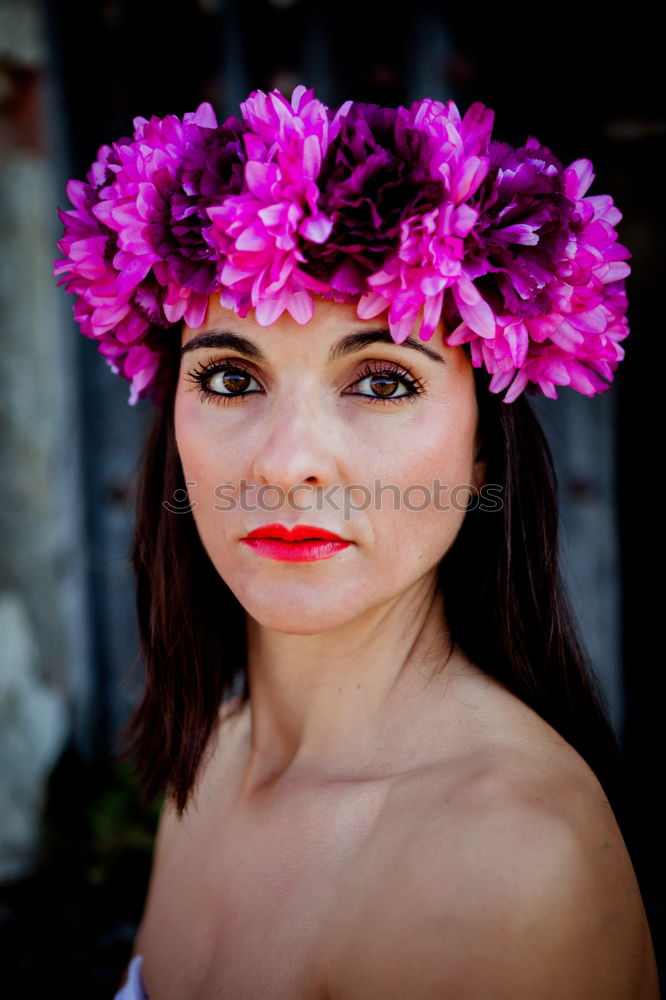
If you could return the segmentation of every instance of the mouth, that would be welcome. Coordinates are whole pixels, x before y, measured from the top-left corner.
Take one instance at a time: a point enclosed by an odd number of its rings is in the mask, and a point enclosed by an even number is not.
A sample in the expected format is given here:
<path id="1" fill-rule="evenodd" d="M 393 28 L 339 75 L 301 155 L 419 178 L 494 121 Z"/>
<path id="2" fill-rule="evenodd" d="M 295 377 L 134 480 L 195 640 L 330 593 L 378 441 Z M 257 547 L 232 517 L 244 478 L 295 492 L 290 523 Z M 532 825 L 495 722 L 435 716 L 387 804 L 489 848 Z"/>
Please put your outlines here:
<path id="1" fill-rule="evenodd" d="M 312 562 L 330 558 L 350 546 L 352 543 L 325 529 L 314 526 L 299 525 L 291 529 L 278 524 L 273 524 L 255 529 L 242 539 L 242 543 L 251 548 L 260 556 L 278 561 L 299 562 Z"/>

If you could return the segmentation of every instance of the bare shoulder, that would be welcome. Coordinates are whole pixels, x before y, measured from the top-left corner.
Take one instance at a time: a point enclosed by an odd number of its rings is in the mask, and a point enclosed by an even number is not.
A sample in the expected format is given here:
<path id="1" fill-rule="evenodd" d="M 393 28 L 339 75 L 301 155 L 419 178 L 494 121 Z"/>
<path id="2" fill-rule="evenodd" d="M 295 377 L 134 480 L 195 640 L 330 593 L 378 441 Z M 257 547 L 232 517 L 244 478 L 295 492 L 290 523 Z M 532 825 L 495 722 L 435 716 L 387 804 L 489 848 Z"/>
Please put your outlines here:
<path id="1" fill-rule="evenodd" d="M 202 759 L 198 776 L 190 798 L 183 813 L 179 814 L 175 801 L 171 796 L 165 797 L 158 823 L 153 852 L 151 875 L 142 920 L 135 939 L 132 956 L 144 953 L 147 922 L 153 910 L 153 899 L 167 869 L 173 865 L 173 860 L 177 853 L 191 844 L 199 831 L 208 821 L 208 814 L 203 804 L 209 795 L 208 786 L 214 778 L 215 770 L 221 766 L 227 746 L 224 740 L 243 708 L 243 702 L 241 696 L 235 696 L 222 703 L 219 710 L 217 723 L 212 732 Z"/>
<path id="2" fill-rule="evenodd" d="M 634 871 L 612 811 L 594 775 L 573 751 L 563 753 L 560 775 L 545 761 L 517 747 L 498 747 L 413 778 L 413 787 L 402 790 L 412 801 L 411 818 L 392 830 L 389 842 L 363 886 L 365 898 L 353 897 L 346 943 L 347 973 L 340 964 L 333 999 L 342 1000 L 376 996 L 386 1000 L 407 996 L 420 1000 L 454 995 L 457 1000 L 492 998 L 512 1000 L 658 1000 L 659 992 L 650 935 Z M 422 792 L 429 787 L 428 804 Z"/>
<path id="3" fill-rule="evenodd" d="M 170 798 L 166 798 L 162 807 L 158 824 L 153 851 L 151 875 L 148 887 L 143 916 L 135 938 L 131 957 L 145 954 L 145 943 L 146 917 L 150 909 L 151 900 L 157 880 L 169 854 L 173 843 L 179 832 L 179 818 L 175 804 Z"/>

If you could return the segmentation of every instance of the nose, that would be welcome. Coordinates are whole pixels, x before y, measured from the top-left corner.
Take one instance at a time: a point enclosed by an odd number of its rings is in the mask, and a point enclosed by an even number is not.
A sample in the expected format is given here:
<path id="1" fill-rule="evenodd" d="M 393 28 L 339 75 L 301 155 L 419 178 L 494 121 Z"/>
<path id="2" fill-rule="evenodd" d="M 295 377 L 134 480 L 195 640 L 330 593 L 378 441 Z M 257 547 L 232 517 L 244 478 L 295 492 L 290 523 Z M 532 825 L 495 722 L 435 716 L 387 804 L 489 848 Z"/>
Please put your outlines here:
<path id="1" fill-rule="evenodd" d="M 291 489 L 304 483 L 310 486 L 324 488 L 334 483 L 337 475 L 336 444 L 336 430 L 331 424 L 332 416 L 324 412 L 321 402 L 321 390 L 310 393 L 286 388 L 276 395 L 254 456 L 252 470 L 255 483 L 279 487 L 287 493 Z"/>

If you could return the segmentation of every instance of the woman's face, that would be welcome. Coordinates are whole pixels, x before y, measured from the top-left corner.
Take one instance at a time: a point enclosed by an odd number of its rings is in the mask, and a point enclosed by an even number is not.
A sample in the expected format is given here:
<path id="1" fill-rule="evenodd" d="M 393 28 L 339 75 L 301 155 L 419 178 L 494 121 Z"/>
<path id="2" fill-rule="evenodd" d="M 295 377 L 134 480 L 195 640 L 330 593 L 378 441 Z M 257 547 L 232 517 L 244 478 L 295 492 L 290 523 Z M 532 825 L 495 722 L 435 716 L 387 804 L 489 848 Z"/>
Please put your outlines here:
<path id="1" fill-rule="evenodd" d="M 437 565 L 452 544 L 462 523 L 469 487 L 481 487 L 482 466 L 475 462 L 477 409 L 472 368 L 462 348 L 443 345 L 441 328 L 427 343 L 412 337 L 415 347 L 393 343 L 383 317 L 360 321 L 354 306 L 317 300 L 312 321 L 301 327 L 286 314 L 270 328 L 259 327 L 252 312 L 244 319 L 222 307 L 213 295 L 206 321 L 199 329 L 183 328 L 181 369 L 175 400 L 176 437 L 193 514 L 202 542 L 215 568 L 250 615 L 268 628 L 303 635 L 328 630 L 434 581 Z M 246 537 L 258 527 L 277 524 L 289 529 L 302 525 L 335 533 L 346 545 L 248 542 Z"/>

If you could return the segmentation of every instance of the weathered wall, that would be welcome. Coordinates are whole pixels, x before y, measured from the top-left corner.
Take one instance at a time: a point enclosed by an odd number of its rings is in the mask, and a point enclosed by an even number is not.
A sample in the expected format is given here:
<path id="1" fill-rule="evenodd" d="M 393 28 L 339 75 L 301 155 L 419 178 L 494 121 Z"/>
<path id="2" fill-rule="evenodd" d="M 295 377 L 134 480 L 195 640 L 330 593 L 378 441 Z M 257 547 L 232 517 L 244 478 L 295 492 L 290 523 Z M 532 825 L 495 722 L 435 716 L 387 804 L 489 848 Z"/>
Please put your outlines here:
<path id="1" fill-rule="evenodd" d="M 563 389 L 557 400 L 533 399 L 532 404 L 547 435 L 555 460 L 559 483 L 561 524 L 561 565 L 571 604 L 593 667 L 600 681 L 611 719 L 617 735 L 623 734 L 624 712 L 621 656 L 621 575 L 618 533 L 615 444 L 615 420 L 616 400 L 612 390 L 589 399 L 571 390 Z"/>
<path id="2" fill-rule="evenodd" d="M 0 801 L 0 881 L 18 877 L 31 868 L 38 842 L 39 820 L 47 777 L 87 696 L 87 622 L 83 584 L 82 518 L 79 503 L 79 441 L 71 344 L 61 300 L 50 274 L 57 228 L 53 209 L 57 201 L 53 149 L 54 120 L 49 98 L 40 5 L 36 0 L 0 0 L 0 385 Z"/>

